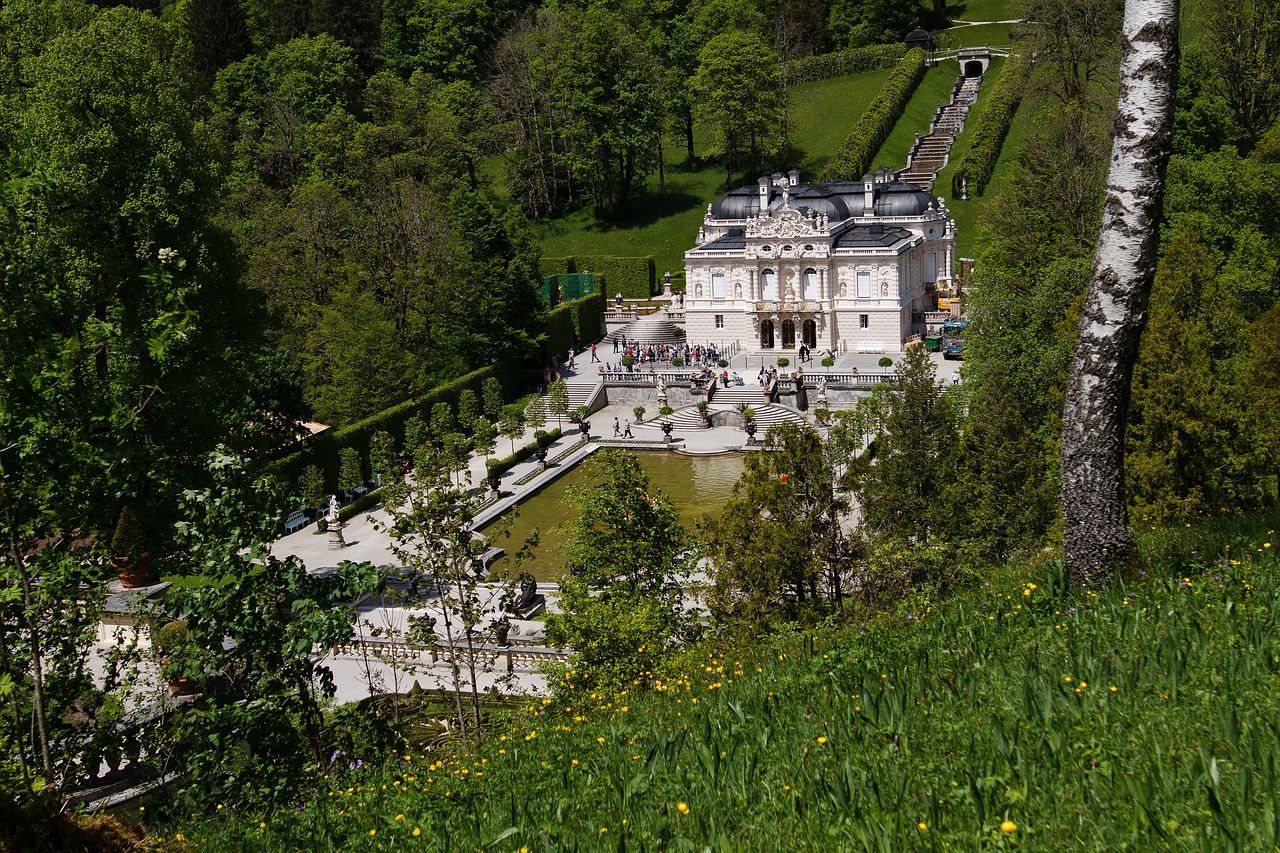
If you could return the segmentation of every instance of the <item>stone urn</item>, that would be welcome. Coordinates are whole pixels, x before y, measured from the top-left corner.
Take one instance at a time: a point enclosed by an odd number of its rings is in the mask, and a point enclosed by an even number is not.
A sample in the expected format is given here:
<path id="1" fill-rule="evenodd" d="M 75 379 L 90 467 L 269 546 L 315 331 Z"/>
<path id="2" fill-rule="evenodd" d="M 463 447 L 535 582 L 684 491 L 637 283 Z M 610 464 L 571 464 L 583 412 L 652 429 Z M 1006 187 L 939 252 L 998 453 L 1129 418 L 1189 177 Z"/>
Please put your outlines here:
<path id="1" fill-rule="evenodd" d="M 661 428 L 664 435 L 664 442 L 669 444 L 672 440 L 672 436 L 673 424 L 669 421 L 665 421 L 661 424 Z"/>
<path id="2" fill-rule="evenodd" d="M 495 499 L 500 497 L 501 474 L 495 471 L 491 471 L 487 476 L 487 482 L 492 492 Z"/>
<path id="3" fill-rule="evenodd" d="M 589 422 L 581 419 L 578 423 L 578 428 L 583 439 L 588 438 L 590 426 Z"/>
<path id="4" fill-rule="evenodd" d="M 756 443 L 755 437 L 756 429 L 756 424 L 753 418 L 747 418 L 745 421 L 744 429 L 747 434 L 747 440 L 746 444 L 753 447 Z"/>
<path id="5" fill-rule="evenodd" d="M 535 454 L 538 464 L 539 470 L 545 470 L 547 467 L 547 450 L 541 446 L 536 449 Z"/>

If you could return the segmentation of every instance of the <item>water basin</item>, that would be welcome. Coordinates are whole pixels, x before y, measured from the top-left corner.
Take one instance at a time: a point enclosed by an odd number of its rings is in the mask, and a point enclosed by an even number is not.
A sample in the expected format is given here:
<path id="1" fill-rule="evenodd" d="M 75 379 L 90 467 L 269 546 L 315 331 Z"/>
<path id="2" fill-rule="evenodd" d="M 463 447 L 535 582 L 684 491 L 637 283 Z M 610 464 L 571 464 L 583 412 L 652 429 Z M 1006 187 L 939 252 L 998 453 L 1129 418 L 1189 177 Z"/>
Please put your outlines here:
<path id="1" fill-rule="evenodd" d="M 695 521 L 723 506 L 744 468 L 744 454 L 735 453 L 712 456 L 685 456 L 664 451 L 641 451 L 636 454 L 650 479 L 651 488 L 662 492 L 675 504 L 681 524 L 692 531 Z M 569 488 L 593 483 L 592 467 L 589 459 L 564 474 L 516 507 L 509 537 L 495 537 L 493 544 L 503 548 L 510 554 L 515 552 L 534 528 L 538 528 L 540 540 L 531 560 L 522 567 L 540 580 L 555 580 L 564 572 L 566 559 L 561 547 L 566 538 L 557 528 L 576 517 L 576 506 L 566 499 Z M 513 560 L 508 555 L 491 563 L 494 572 L 503 573 L 509 570 Z M 492 536 L 496 522 L 481 529 L 482 533 Z"/>

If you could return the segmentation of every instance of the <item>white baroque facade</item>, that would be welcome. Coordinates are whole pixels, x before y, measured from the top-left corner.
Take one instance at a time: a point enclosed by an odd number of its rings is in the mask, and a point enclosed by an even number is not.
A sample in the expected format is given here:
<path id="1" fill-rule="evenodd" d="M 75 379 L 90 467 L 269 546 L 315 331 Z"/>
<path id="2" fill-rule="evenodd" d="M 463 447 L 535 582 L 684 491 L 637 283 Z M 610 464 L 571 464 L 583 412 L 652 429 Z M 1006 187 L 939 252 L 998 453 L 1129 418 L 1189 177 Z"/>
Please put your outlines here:
<path id="1" fill-rule="evenodd" d="M 798 171 L 759 178 L 758 186 L 735 190 L 709 206 L 695 247 L 686 252 L 685 327 L 688 341 L 737 341 L 744 351 L 794 350 L 803 342 L 816 351 L 857 352 L 900 352 L 909 336 L 923 331 L 922 313 L 936 309 L 936 290 L 950 286 L 954 267 L 955 226 L 941 197 L 935 198 L 914 185 L 898 181 L 884 167 L 858 181 L 801 184 Z"/>

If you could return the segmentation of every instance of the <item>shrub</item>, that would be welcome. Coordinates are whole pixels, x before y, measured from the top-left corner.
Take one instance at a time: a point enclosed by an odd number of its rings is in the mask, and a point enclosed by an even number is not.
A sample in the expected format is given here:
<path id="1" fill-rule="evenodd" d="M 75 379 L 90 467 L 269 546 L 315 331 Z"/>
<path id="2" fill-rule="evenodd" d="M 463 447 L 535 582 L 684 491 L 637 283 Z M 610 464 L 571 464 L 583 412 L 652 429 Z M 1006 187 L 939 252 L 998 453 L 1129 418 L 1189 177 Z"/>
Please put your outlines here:
<path id="1" fill-rule="evenodd" d="M 916 48 L 907 52 L 829 162 L 822 175 L 821 181 L 839 180 L 858 180 L 868 171 L 873 157 L 900 117 L 916 87 L 924 76 L 927 56 L 923 50 Z"/>
<path id="2" fill-rule="evenodd" d="M 683 358 L 679 356 L 675 356 L 671 358 L 671 363 L 673 367 L 679 367 L 683 366 L 684 362 Z"/>
<path id="3" fill-rule="evenodd" d="M 672 407 L 668 405 L 662 406 L 659 411 L 659 415 L 666 416 L 672 415 L 674 411 Z"/>
<path id="4" fill-rule="evenodd" d="M 637 406 L 633 408 L 633 413 L 637 422 L 641 422 L 646 411 L 645 406 Z"/>
<path id="5" fill-rule="evenodd" d="M 902 42 L 889 44 L 871 45 L 850 50 L 808 57 L 785 63 L 783 69 L 785 85 L 790 87 L 818 81 L 888 68 L 900 61 L 906 49 Z"/>
<path id="6" fill-rule="evenodd" d="M 722 358 L 718 360 L 717 365 L 721 368 L 727 368 L 730 362 L 726 359 Z"/>
<path id="7" fill-rule="evenodd" d="M 597 292 L 572 301 L 564 303 L 548 313 L 544 325 L 545 336 L 542 347 L 543 356 L 548 362 L 552 355 L 563 355 L 578 342 L 594 339 L 598 336 L 605 305 L 603 293 Z"/>
<path id="8" fill-rule="evenodd" d="M 1026 70 L 1022 54 L 1014 54 L 1007 61 L 973 128 L 970 146 L 960 160 L 952 177 L 952 192 L 957 199 L 961 196 L 964 178 L 968 180 L 968 190 L 975 195 L 983 194 L 990 180 L 1009 128 L 1020 104 Z"/>
<path id="9" fill-rule="evenodd" d="M 520 462 L 524 461 L 533 455 L 539 447 L 537 441 L 518 448 L 514 454 L 500 459 L 490 459 L 486 461 L 486 468 L 490 475 L 501 475 Z M 561 437 L 562 432 L 558 427 L 547 432 L 547 444 L 553 443 Z"/>
<path id="10" fill-rule="evenodd" d="M 634 257 L 594 256 L 578 256 L 572 259 L 576 272 L 591 271 L 601 283 L 601 291 L 605 299 L 612 299 L 615 293 L 621 292 L 625 299 L 647 299 L 654 294 L 655 276 L 654 256 Z"/>
<path id="11" fill-rule="evenodd" d="M 777 366 L 780 368 L 784 368 L 788 366 L 790 362 L 788 357 L 781 357 L 777 359 Z"/>
<path id="12" fill-rule="evenodd" d="M 885 357 L 880 358 L 878 363 L 880 367 L 885 368 L 889 368 L 893 366 L 893 362 L 891 358 L 887 356 L 883 356 Z"/>
<path id="13" fill-rule="evenodd" d="M 835 359 L 829 356 L 825 357 L 821 360 L 821 365 L 826 368 L 830 368 L 834 366 L 835 362 Z"/>
<path id="14" fill-rule="evenodd" d="M 629 368 L 633 366 L 635 362 L 635 358 L 629 355 L 625 355 L 620 359 L 620 363 L 625 367 Z"/>
<path id="15" fill-rule="evenodd" d="M 819 408 L 814 411 L 815 422 L 820 425 L 824 425 L 830 420 L 830 411 L 824 408 Z"/>

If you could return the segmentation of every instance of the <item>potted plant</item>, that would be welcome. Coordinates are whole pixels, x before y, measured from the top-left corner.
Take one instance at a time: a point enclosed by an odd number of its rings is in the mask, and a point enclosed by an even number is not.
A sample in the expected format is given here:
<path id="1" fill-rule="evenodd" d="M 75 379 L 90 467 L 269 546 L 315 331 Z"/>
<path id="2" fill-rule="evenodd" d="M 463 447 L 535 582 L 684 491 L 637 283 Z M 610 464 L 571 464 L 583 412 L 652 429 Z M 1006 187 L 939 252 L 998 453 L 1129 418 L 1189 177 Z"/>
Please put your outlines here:
<path id="1" fill-rule="evenodd" d="M 590 409 L 584 405 L 575 408 L 572 414 L 572 418 L 575 423 L 581 424 L 587 417 L 590 413 Z"/>
<path id="2" fill-rule="evenodd" d="M 815 422 L 820 426 L 826 426 L 830 418 L 830 411 L 824 408 L 819 408 L 814 411 Z"/>
<path id="3" fill-rule="evenodd" d="M 790 362 L 789 358 L 785 357 L 779 357 L 777 360 L 777 365 L 779 369 L 789 366 Z"/>
<path id="4" fill-rule="evenodd" d="M 672 415 L 674 411 L 672 407 L 668 405 L 664 405 L 659 409 L 659 414 L 663 416 L 667 416 Z"/>
<path id="5" fill-rule="evenodd" d="M 175 695 L 191 695 L 198 692 L 196 685 L 191 682 L 185 670 L 188 660 L 187 653 L 190 643 L 188 624 L 183 620 L 174 620 L 163 625 L 154 633 L 153 646 L 161 666 L 161 670 L 168 680 L 170 691 Z"/>
<path id="6" fill-rule="evenodd" d="M 128 505 L 121 510 L 110 545 L 112 557 L 121 585 L 129 589 L 148 585 L 152 579 L 149 561 L 150 554 L 145 545 L 145 540 L 142 528 L 135 514 Z"/>
<path id="7" fill-rule="evenodd" d="M 500 618 L 493 621 L 492 625 L 495 641 L 498 645 L 503 646 L 509 645 L 508 638 L 511 626 L 508 618 L 505 615 Z"/>
<path id="8" fill-rule="evenodd" d="M 637 405 L 633 409 L 633 413 L 635 417 L 637 424 L 641 422 L 646 411 L 645 407 Z"/>
<path id="9" fill-rule="evenodd" d="M 704 427 L 710 427 L 711 423 L 710 419 L 711 415 L 709 408 L 709 404 L 705 399 L 700 401 L 699 401 L 696 407 L 699 414 L 702 418 L 704 423 Z"/>

